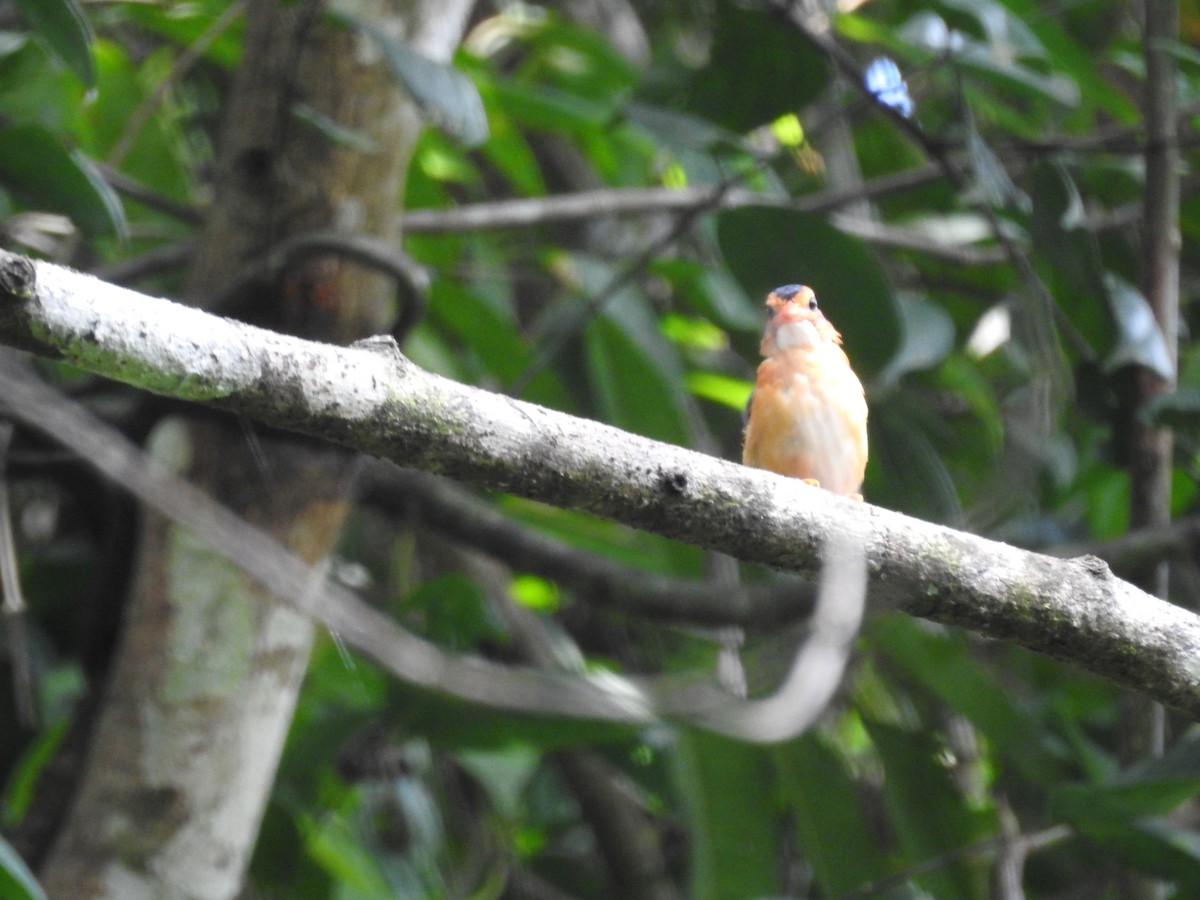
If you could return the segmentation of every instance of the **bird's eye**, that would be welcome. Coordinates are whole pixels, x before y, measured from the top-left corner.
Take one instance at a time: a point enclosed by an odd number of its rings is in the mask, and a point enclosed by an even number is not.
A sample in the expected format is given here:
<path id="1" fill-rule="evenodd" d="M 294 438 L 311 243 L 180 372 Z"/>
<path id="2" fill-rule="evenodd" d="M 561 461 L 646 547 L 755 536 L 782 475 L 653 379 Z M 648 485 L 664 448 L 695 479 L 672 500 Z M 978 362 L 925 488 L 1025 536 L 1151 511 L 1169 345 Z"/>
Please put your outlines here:
<path id="1" fill-rule="evenodd" d="M 818 302 L 815 296 L 810 296 L 808 303 L 808 307 L 810 311 L 816 311 L 818 308 Z"/>

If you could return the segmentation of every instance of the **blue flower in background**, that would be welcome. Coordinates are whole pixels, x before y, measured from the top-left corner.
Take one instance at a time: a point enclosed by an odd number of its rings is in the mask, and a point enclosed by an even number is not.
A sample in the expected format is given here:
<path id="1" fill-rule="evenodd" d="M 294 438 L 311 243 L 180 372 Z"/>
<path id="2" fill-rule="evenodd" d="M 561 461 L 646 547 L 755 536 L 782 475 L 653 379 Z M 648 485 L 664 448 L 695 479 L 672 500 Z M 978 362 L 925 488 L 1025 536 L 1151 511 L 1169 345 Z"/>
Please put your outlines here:
<path id="1" fill-rule="evenodd" d="M 907 86 L 896 64 L 888 57 L 880 57 L 871 62 L 864 73 L 864 83 L 868 90 L 874 95 L 878 102 L 896 111 L 906 118 L 912 115 L 914 104 L 908 92 Z"/>

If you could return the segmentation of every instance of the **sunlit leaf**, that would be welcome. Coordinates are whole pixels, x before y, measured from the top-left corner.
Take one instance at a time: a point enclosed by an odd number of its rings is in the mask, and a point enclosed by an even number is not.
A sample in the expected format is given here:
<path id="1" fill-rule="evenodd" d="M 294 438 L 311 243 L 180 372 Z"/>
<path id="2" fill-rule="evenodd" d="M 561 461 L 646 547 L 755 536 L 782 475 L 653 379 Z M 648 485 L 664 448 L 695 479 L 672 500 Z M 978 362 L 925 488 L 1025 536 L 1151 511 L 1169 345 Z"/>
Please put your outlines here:
<path id="1" fill-rule="evenodd" d="M 687 373 L 686 384 L 689 391 L 698 396 L 738 410 L 745 410 L 753 387 L 752 383 L 744 379 L 733 378 L 715 373 L 698 371 Z"/>
<path id="2" fill-rule="evenodd" d="M 675 343 L 687 348 L 702 351 L 716 351 L 728 347 L 728 338 L 724 331 L 704 319 L 693 317 L 687 317 L 677 314 L 669 313 L 661 318 L 660 328 L 665 337 Z"/>

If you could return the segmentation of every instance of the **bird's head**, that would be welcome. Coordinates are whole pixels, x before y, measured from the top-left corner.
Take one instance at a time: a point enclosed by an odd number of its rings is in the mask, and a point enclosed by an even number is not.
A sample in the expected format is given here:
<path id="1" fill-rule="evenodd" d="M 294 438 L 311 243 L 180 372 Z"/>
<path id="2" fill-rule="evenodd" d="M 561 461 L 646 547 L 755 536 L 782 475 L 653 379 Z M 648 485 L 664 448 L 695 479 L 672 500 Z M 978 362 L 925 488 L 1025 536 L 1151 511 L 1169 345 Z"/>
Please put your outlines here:
<path id="1" fill-rule="evenodd" d="M 767 295 L 766 305 L 772 313 L 762 341 L 761 352 L 765 356 L 795 348 L 814 348 L 824 344 L 841 344 L 841 336 L 820 310 L 814 293 L 809 287 L 796 284 L 789 284 L 775 289 Z"/>

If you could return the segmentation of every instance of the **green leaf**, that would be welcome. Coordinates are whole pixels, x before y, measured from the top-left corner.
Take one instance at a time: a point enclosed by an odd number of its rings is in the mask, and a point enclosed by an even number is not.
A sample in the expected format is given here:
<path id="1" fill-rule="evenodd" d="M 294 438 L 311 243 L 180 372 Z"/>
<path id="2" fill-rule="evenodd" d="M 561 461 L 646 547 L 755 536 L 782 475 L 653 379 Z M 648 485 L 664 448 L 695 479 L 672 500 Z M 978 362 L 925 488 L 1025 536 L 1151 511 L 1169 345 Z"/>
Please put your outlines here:
<path id="1" fill-rule="evenodd" d="M 828 83 L 829 71 L 825 56 L 794 29 L 781 24 L 771 12 L 726 2 L 716 4 L 716 18 L 712 29 L 713 41 L 708 62 L 688 81 L 685 105 L 688 111 L 737 132 L 745 132 L 771 122 L 784 113 L 796 111 L 815 99 Z"/>
<path id="2" fill-rule="evenodd" d="M 1046 51 L 1055 69 L 1072 78 L 1079 87 L 1083 101 L 1090 106 L 1098 107 L 1122 122 L 1135 121 L 1139 115 L 1138 108 L 1124 91 L 1114 90 L 1093 50 L 1083 46 L 1064 28 L 1061 17 L 1046 15 L 1044 6 L 1035 0 L 999 0 L 1034 33 Z"/>
<path id="3" fill-rule="evenodd" d="M 727 898 L 772 896 L 779 890 L 775 879 L 777 838 L 772 817 L 764 813 L 773 807 L 768 750 L 718 735 L 686 730 L 677 736 L 677 777 L 690 824 L 692 873 L 688 896 L 700 900 Z"/>
<path id="4" fill-rule="evenodd" d="M 899 349 L 879 376 L 879 380 L 884 384 L 895 382 L 907 373 L 934 367 L 944 359 L 953 348 L 956 333 L 953 321 L 944 309 L 920 295 L 910 292 L 898 292 L 896 299 L 901 321 L 902 337 Z"/>
<path id="5" fill-rule="evenodd" d="M 126 222 L 120 200 L 87 157 L 78 151 L 68 150 L 49 130 L 37 125 L 16 125 L 0 129 L 0 180 L 7 188 L 20 195 L 31 205 L 68 215 L 82 231 L 95 236 L 125 236 Z"/>
<path id="6" fill-rule="evenodd" d="M 203 59 L 231 71 L 241 62 L 247 16 L 237 16 L 214 38 L 213 29 L 219 18 L 227 14 L 230 5 L 228 0 L 191 0 L 191 2 L 165 4 L 137 3 L 123 4 L 120 14 L 131 23 L 162 37 L 178 47 L 193 47 L 203 45 Z"/>
<path id="7" fill-rule="evenodd" d="M 0 896 L 6 900 L 46 900 L 46 896 L 30 869 L 7 841 L 0 837 Z"/>
<path id="8" fill-rule="evenodd" d="M 1006 85 L 1024 94 L 1036 93 L 1062 106 L 1074 107 L 1079 103 L 1080 93 L 1077 84 L 1072 80 L 1056 73 L 1043 73 L 1015 62 L 973 42 L 969 42 L 955 58 L 963 68 Z"/>
<path id="9" fill-rule="evenodd" d="M 973 178 L 969 195 L 972 199 L 997 209 L 1009 209 L 1021 210 L 1028 207 L 1028 199 L 1012 180 L 1003 164 L 989 147 L 976 127 L 972 118 L 968 115 L 967 130 L 967 147 Z"/>
<path id="10" fill-rule="evenodd" d="M 335 12 L 332 17 L 356 28 L 373 38 L 383 51 L 389 67 L 398 80 L 403 84 L 434 123 L 470 147 L 479 146 L 488 138 L 487 115 L 478 90 L 469 78 L 450 64 L 436 61 L 414 50 L 368 22 L 342 12 Z"/>
<path id="11" fill-rule="evenodd" d="M 651 265 L 651 272 L 668 280 L 682 301 L 699 313 L 728 329 L 759 331 L 764 323 L 763 297 L 753 302 L 727 271 L 684 259 L 662 259 Z"/>
<path id="12" fill-rule="evenodd" d="M 1043 162 L 1036 167 L 1033 178 L 1032 232 L 1035 265 L 1040 276 L 1078 333 L 1085 338 L 1097 356 L 1104 357 L 1113 346 L 1118 324 L 1113 315 L 1099 246 L 1093 233 L 1082 227 L 1083 205 L 1078 189 L 1064 166 L 1055 162 Z"/>
<path id="13" fill-rule="evenodd" d="M 48 764 L 55 756 L 67 731 L 68 720 L 64 718 L 41 731 L 37 736 L 24 750 L 20 758 L 10 769 L 3 799 L 3 826 L 10 827 L 21 821 L 28 812 L 35 798 L 36 787 Z M 24 569 L 22 575 L 24 588 L 29 589 L 30 583 Z M 46 677 L 43 673 L 41 688 L 46 691 Z"/>
<path id="14" fill-rule="evenodd" d="M 775 286 L 801 282 L 814 288 L 822 309 L 843 335 L 847 352 L 861 377 L 882 371 L 901 345 L 901 322 L 895 299 L 880 267 L 862 242 L 839 231 L 819 216 L 769 207 L 750 207 L 722 212 L 718 220 L 718 241 L 727 266 L 746 293 L 760 302 Z"/>
<path id="15" fill-rule="evenodd" d="M 947 769 L 939 764 L 940 749 L 928 732 L 912 732 L 876 721 L 866 721 L 867 729 L 879 753 L 885 771 L 884 796 L 898 838 L 910 864 L 923 862 L 970 845 L 985 835 L 985 818 L 970 809 L 950 778 Z M 930 895 L 940 898 L 972 898 L 986 896 L 986 870 L 959 858 L 915 879 Z"/>
<path id="16" fill-rule="evenodd" d="M 509 818 L 516 819 L 520 813 L 521 796 L 537 770 L 539 758 L 535 750 L 527 745 L 512 744 L 494 750 L 472 749 L 461 751 L 457 756 L 457 761 L 483 785 L 498 810 Z"/>
<path id="17" fill-rule="evenodd" d="M 735 143 L 738 135 L 705 119 L 661 106 L 634 101 L 626 105 L 624 112 L 628 120 L 653 136 L 655 140 L 678 153 L 710 147 L 719 143 Z"/>
<path id="18" fill-rule="evenodd" d="M 503 642 L 507 636 L 498 620 L 491 614 L 483 589 L 467 575 L 459 573 L 448 573 L 430 580 L 419 586 L 405 601 L 406 607 L 419 611 L 424 626 L 422 631 L 425 636 L 445 646 L 468 651 L 482 641 Z"/>
<path id="19" fill-rule="evenodd" d="M 523 36 L 527 53 L 518 70 L 517 77 L 527 82 L 548 83 L 562 90 L 600 102 L 620 102 L 638 80 L 641 72 L 624 57 L 602 33 L 566 21 L 553 14 L 545 16 Z"/>
<path id="20" fill-rule="evenodd" d="M 95 36 L 90 24 L 77 0 L 16 0 L 16 5 L 35 33 L 44 40 L 58 58 L 86 84 L 90 86 L 95 82 L 95 65 L 91 50 Z"/>
<path id="21" fill-rule="evenodd" d="M 1200 793 L 1200 728 L 1193 727 L 1164 757 L 1147 759 L 1127 769 L 1101 785 L 1066 784 L 1059 787 L 1050 794 L 1050 814 L 1064 818 L 1108 853 L 1150 874 L 1200 884 L 1200 840 L 1193 829 L 1179 827 L 1163 818 Z"/>
<path id="22" fill-rule="evenodd" d="M 584 340 L 589 375 L 604 412 L 606 421 L 636 433 L 681 446 L 688 446 L 691 442 L 685 409 L 687 401 L 683 389 L 683 373 L 677 351 L 660 333 L 657 322 L 644 296 L 633 289 L 625 289 L 610 299 L 585 329 Z M 603 289 L 608 266 L 585 264 L 580 267 L 590 294 Z"/>
<path id="23" fill-rule="evenodd" d="M 612 119 L 613 109 L 607 104 L 601 103 L 549 87 L 522 84 L 509 81 L 498 81 L 493 84 L 496 100 L 514 120 L 527 126 L 554 132 L 583 133 L 600 129 Z"/>
<path id="24" fill-rule="evenodd" d="M 1007 697 L 1001 687 L 972 656 L 962 633 L 931 629 L 925 624 L 907 617 L 889 616 L 876 619 L 869 627 L 875 645 L 901 670 L 975 725 L 1000 752 L 1004 761 L 1018 768 L 1024 776 L 1039 784 L 1064 776 L 1061 762 L 1047 751 L 1032 716 L 1016 707 Z"/>
<path id="25" fill-rule="evenodd" d="M 1126 820 L 1169 813 L 1200 792 L 1200 727 L 1193 726 L 1184 737 L 1163 756 L 1145 759 L 1118 774 L 1104 785 L 1061 785 L 1053 795 L 1054 806 L 1069 817 L 1105 816 Z"/>
<path id="26" fill-rule="evenodd" d="M 435 278 L 431 284 L 430 307 L 432 317 L 442 326 L 450 330 L 473 357 L 477 357 L 486 371 L 479 375 L 480 379 L 495 378 L 502 383 L 510 383 L 523 372 L 532 359 L 527 343 L 519 331 L 510 306 L 505 299 L 489 297 L 487 284 L 471 286 L 450 278 Z M 561 409 L 569 405 L 566 393 L 552 370 L 545 369 L 536 375 L 523 394 L 531 401 Z M 481 268 L 488 269 L 489 260 Z"/>
<path id="27" fill-rule="evenodd" d="M 111 41 L 101 40 L 96 44 L 97 85 L 92 99 L 76 105 L 80 119 L 86 123 L 86 134 L 80 134 L 80 146 L 92 159 L 104 159 L 122 137 L 131 118 L 148 95 L 147 84 L 156 84 L 163 78 L 174 59 L 173 51 L 160 50 L 135 62 L 124 48 Z M 195 159 L 196 147 L 188 131 L 189 127 L 173 103 L 164 103 L 156 106 L 156 112 L 140 127 L 121 164 L 121 171 L 163 195 L 183 203 L 194 202 L 191 174 L 200 163 Z M 128 212 L 142 223 L 150 216 L 163 216 L 133 201 Z"/>
<path id="28" fill-rule="evenodd" d="M 1081 834 L 1101 849 L 1106 860 L 1117 861 L 1157 878 L 1176 880 L 1191 887 L 1200 884 L 1200 836 L 1192 828 L 1180 826 L 1163 819 L 1128 820 L 1109 817 L 1105 812 L 1097 810 L 1090 814 L 1077 810 L 1078 818 L 1072 822 Z"/>
<path id="29" fill-rule="evenodd" d="M 688 373 L 685 379 L 687 389 L 697 396 L 740 410 L 745 410 L 753 388 L 752 382 L 742 379 L 734 378 L 716 373 L 696 371 Z"/>
<path id="30" fill-rule="evenodd" d="M 887 857 L 874 833 L 857 788 L 838 755 L 819 735 L 811 733 L 774 750 L 773 756 L 787 810 L 793 818 L 804 858 L 812 867 L 823 896 L 838 897 L 888 873 Z"/>
<path id="31" fill-rule="evenodd" d="M 870 459 L 863 493 L 871 501 L 933 521 L 952 522 L 961 520 L 962 508 L 953 479 L 926 431 L 940 425 L 934 412 L 912 395 L 905 393 L 889 394 L 887 402 L 873 405 L 869 420 Z"/>

